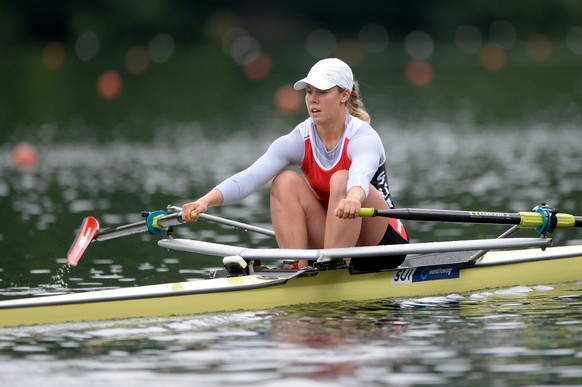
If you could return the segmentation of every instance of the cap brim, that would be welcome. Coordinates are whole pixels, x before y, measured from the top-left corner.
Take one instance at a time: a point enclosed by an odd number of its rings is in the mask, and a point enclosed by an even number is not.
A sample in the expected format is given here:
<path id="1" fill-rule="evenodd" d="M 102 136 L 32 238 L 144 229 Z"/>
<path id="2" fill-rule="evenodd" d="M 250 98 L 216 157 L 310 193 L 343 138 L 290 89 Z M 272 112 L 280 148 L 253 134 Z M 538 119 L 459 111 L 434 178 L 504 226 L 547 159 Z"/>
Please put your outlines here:
<path id="1" fill-rule="evenodd" d="M 334 83 L 322 77 L 313 76 L 309 76 L 298 81 L 294 85 L 294 90 L 300 90 L 305 88 L 308 84 L 318 89 L 323 90 L 327 90 L 337 85 L 334 84 Z"/>

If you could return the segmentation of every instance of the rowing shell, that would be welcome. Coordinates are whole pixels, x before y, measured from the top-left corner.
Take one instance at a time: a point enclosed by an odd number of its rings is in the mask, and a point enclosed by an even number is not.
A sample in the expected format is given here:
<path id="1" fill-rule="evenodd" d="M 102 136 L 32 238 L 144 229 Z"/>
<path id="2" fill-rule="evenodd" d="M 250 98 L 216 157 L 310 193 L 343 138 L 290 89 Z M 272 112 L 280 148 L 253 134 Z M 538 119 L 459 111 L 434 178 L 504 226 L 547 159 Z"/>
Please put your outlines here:
<path id="1" fill-rule="evenodd" d="M 490 252 L 486 254 L 473 266 L 467 264 L 467 259 L 454 259 L 455 253 L 421 255 L 409 258 L 400 268 L 381 272 L 357 274 L 351 272 L 349 268 L 325 270 L 303 270 L 296 272 L 258 272 L 251 275 L 107 290 L 12 300 L 0 302 L 0 327 L 53 323 L 121 319 L 141 317 L 161 317 L 242 310 L 263 310 L 300 304 L 418 297 L 441 294 L 464 293 L 483 289 L 524 285 L 563 283 L 580 280 L 582 271 L 582 245 L 551 247 L 544 250 L 531 248 Z"/>

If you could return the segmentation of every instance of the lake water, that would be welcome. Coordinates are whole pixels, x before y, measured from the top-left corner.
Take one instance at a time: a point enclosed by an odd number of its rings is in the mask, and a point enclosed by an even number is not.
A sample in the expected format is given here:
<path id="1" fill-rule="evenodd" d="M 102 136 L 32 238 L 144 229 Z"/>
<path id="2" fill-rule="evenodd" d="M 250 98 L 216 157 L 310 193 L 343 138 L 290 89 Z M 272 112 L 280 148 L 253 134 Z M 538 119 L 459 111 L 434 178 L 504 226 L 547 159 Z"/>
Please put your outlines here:
<path id="1" fill-rule="evenodd" d="M 114 323 L 68 324 L 20 329 L 4 329 L 0 331 L 0 357 L 3 371 L 0 380 L 3 385 L 84 386 L 116 385 L 133 386 L 239 385 L 260 386 L 377 386 L 452 385 L 458 386 L 575 385 L 582 383 L 582 284 L 565 286 L 520 287 L 467 294 L 344 305 L 340 304 L 321 305 L 316 308 L 274 310 L 149 320 L 129 320 Z"/>
<path id="2" fill-rule="evenodd" d="M 305 114 L 273 115 L 272 93 L 282 81 L 294 80 L 300 73 L 278 66 L 270 82 L 251 85 L 231 73 L 231 66 L 198 66 L 192 54 L 151 70 L 146 80 L 130 78 L 118 101 L 96 101 L 94 79 L 84 79 L 91 69 L 81 68 L 69 74 L 74 82 L 37 82 L 38 90 L 18 89 L 19 80 L 48 78 L 36 66 L 23 67 L 25 73 L 6 79 L 15 96 L 2 95 L 0 156 L 0 299 L 207 278 L 209 271 L 221 264 L 218 258 L 161 250 L 150 235 L 138 235 L 92 244 L 77 267 L 67 267 L 65 257 L 84 216 L 95 215 L 104 228 L 139 221 L 141 210 L 155 210 L 196 198 L 224 178 L 250 164 L 274 138 L 289 131 Z M 461 386 L 582 385 L 582 282 L 569 284 L 490 289 L 464 294 L 445 294 L 427 298 L 377 300 L 373 302 L 168 318 L 0 329 L 0 386 L 124 385 L 372 386 L 454 385 Z M 398 207 L 524 212 L 544 201 L 565 213 L 582 214 L 581 74 L 576 62 L 557 62 L 552 69 L 520 62 L 493 76 L 444 56 L 435 58 L 435 83 L 426 90 L 410 89 L 400 78 L 399 64 L 376 59 L 366 62 L 359 71 L 368 105 L 388 152 L 390 185 Z M 410 222 L 406 225 L 414 242 L 496 237 L 506 229 L 501 226 Z M 176 227 L 176 236 L 256 247 L 275 247 L 273 239 L 202 221 L 194 225 Z M 212 215 L 270 227 L 267 187 L 238 204 L 211 210 Z M 31 141 L 38 151 L 38 163 L 33 169 L 15 169 L 10 155 L 16 142 Z M 552 235 L 556 245 L 582 243 L 580 230 L 558 230 Z M 205 69 L 197 84 L 183 84 L 186 77 L 165 75 L 184 72 Z M 532 236 L 536 233 L 524 229 L 518 236 Z"/>

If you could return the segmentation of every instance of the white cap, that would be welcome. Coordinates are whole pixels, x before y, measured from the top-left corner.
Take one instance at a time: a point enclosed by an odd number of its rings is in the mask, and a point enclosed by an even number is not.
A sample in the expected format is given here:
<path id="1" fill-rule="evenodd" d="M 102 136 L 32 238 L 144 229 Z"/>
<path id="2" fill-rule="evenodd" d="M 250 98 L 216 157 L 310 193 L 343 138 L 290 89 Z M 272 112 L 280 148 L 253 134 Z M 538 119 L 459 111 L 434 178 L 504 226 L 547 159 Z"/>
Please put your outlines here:
<path id="1" fill-rule="evenodd" d="M 335 58 L 328 58 L 319 61 L 311 68 L 307 76 L 294 84 L 294 90 L 300 90 L 305 88 L 307 84 L 321 90 L 327 90 L 335 86 L 338 86 L 343 89 L 347 89 L 351 92 L 353 85 L 353 74 L 351 69 L 346 63 L 339 59 Z"/>

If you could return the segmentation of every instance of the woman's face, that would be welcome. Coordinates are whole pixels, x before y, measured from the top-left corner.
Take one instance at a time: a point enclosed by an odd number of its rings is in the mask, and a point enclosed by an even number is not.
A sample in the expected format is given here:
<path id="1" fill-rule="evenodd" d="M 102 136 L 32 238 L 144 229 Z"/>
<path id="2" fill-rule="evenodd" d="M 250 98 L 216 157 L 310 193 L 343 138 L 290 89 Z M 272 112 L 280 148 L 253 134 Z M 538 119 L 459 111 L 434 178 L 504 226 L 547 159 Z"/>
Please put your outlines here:
<path id="1" fill-rule="evenodd" d="M 333 123 L 338 120 L 340 112 L 345 111 L 345 102 L 349 97 L 349 92 L 346 90 L 342 91 L 337 87 L 333 87 L 327 90 L 321 90 L 307 84 L 305 100 L 307 108 L 310 116 L 316 125 L 322 125 L 328 123 Z"/>

